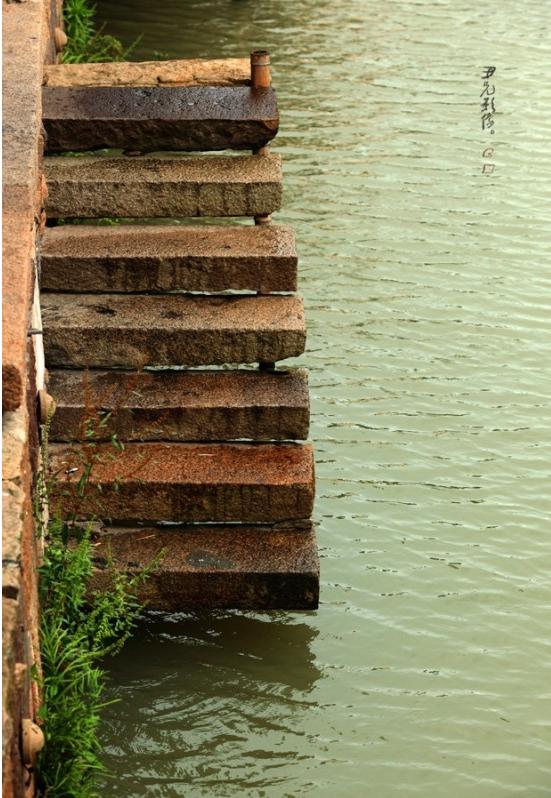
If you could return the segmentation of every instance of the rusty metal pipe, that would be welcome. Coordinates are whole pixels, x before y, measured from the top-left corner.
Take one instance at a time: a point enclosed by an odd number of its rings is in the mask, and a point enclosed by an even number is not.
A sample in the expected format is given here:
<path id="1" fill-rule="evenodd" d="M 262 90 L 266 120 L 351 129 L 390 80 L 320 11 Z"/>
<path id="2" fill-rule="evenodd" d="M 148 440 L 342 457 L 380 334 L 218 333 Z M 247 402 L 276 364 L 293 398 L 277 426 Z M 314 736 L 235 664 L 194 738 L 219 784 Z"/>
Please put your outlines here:
<path id="1" fill-rule="evenodd" d="M 256 225 L 263 225 L 270 224 L 272 220 L 271 214 L 266 214 L 264 215 L 259 215 L 254 217 L 255 226 Z"/>
<path id="2" fill-rule="evenodd" d="M 269 88 L 271 84 L 270 55 L 268 51 L 262 50 L 252 52 L 250 56 L 251 68 L 251 87 L 254 89 L 260 89 Z"/>

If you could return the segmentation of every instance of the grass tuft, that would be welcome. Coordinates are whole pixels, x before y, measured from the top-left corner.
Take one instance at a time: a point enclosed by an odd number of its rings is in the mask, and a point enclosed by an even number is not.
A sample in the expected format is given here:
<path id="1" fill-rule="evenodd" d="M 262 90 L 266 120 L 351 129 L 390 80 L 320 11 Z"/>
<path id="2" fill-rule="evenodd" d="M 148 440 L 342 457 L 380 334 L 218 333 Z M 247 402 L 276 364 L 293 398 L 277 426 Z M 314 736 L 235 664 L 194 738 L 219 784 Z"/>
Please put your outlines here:
<path id="1" fill-rule="evenodd" d="M 68 42 L 62 54 L 62 63 L 109 62 L 126 61 L 141 39 L 141 36 L 127 48 L 117 38 L 103 33 L 105 25 L 96 31 L 95 21 L 96 5 L 87 0 L 65 0 L 63 14 Z"/>
<path id="2" fill-rule="evenodd" d="M 157 566 L 164 553 L 160 553 L 142 572 L 130 575 L 116 568 L 109 550 L 106 565 L 110 575 L 110 588 L 106 593 L 90 592 L 88 586 L 94 567 L 93 520 L 83 524 L 74 517 L 66 521 L 57 516 L 44 525 L 44 509 L 51 497 L 53 486 L 48 475 L 48 424 L 43 428 L 42 449 L 42 465 L 37 482 L 35 512 L 38 531 L 44 536 L 45 548 L 43 563 L 39 571 L 41 673 L 35 674 L 41 690 L 42 702 L 39 714 L 45 737 L 45 746 L 39 757 L 37 773 L 38 794 L 39 798 L 96 798 L 95 784 L 98 774 L 104 771 L 98 736 L 106 677 L 101 665 L 103 658 L 119 651 L 133 631 L 142 608 L 137 596 L 139 588 Z M 89 479 L 91 468 L 86 472 Z"/>

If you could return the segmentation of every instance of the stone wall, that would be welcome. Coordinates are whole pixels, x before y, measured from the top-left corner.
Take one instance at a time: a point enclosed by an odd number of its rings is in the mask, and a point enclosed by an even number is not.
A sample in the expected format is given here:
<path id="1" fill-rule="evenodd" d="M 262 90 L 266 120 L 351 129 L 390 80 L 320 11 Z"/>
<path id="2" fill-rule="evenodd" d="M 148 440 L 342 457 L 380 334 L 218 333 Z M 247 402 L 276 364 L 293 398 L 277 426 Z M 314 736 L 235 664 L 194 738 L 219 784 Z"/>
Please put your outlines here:
<path id="1" fill-rule="evenodd" d="M 44 63 L 53 63 L 56 57 L 53 32 L 58 22 L 61 3 L 57 0 L 3 0 L 3 92 L 4 114 L 3 141 L 3 394 L 2 399 L 3 421 L 3 581 L 3 798 L 17 798 L 34 794 L 32 767 L 25 766 L 21 743 L 22 720 L 36 718 L 40 698 L 32 673 L 33 664 L 38 668 L 38 632 L 37 567 L 41 551 L 34 529 L 32 490 L 38 464 L 38 390 L 43 387 L 44 376 L 40 313 L 38 301 L 37 266 L 45 190 L 42 174 L 41 89 Z"/>

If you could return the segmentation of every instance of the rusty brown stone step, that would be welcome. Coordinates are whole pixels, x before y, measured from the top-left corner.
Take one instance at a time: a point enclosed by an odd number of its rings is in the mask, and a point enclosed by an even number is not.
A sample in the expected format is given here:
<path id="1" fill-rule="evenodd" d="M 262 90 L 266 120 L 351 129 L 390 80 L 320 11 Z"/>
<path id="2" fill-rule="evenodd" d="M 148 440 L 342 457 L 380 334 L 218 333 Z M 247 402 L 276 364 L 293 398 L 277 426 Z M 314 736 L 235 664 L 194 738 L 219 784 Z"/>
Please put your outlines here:
<path id="1" fill-rule="evenodd" d="M 243 444 L 130 443 L 120 452 L 110 444 L 78 445 L 54 444 L 50 445 L 51 471 L 57 478 L 56 489 L 51 502 L 52 512 L 85 517 L 92 514 L 99 518 L 116 520 L 171 521 L 184 523 L 205 522 L 229 522 L 256 523 L 308 519 L 312 513 L 314 490 L 313 448 L 307 444 Z M 79 483 L 89 463 L 93 466 L 85 488 L 79 492 Z"/>
<path id="2" fill-rule="evenodd" d="M 164 217 L 202 217 L 253 216 L 270 214 L 280 208 L 282 189 L 281 159 L 276 155 L 226 156 L 196 156 L 161 155 L 132 158 L 89 156 L 73 157 L 55 156 L 44 158 L 44 168 L 49 194 L 45 204 L 49 218 L 71 217 L 82 218 L 112 217 L 135 218 Z"/>
<path id="3" fill-rule="evenodd" d="M 211 151 L 231 149 L 256 149 L 266 145 L 278 134 L 279 118 L 275 93 L 272 89 L 256 90 L 249 87 L 204 86 L 182 87 L 44 87 L 42 91 L 42 118 L 46 136 L 46 151 L 52 153 L 117 148 L 150 152 L 162 150 L 177 151 Z"/>
<path id="4" fill-rule="evenodd" d="M 110 586 L 109 571 L 106 567 L 109 550 L 116 566 L 131 576 L 146 568 L 160 552 L 164 552 L 157 567 L 141 590 L 140 597 L 150 609 L 173 611 L 188 609 L 202 609 L 228 608 L 259 610 L 308 610 L 317 608 L 319 595 L 319 562 L 314 531 L 309 523 L 302 528 L 245 527 L 240 525 L 227 527 L 191 527 L 179 529 L 139 528 L 105 528 L 92 550 L 96 566 L 90 588 L 103 591 Z"/>
<path id="5" fill-rule="evenodd" d="M 123 225 L 111 226 L 65 225 L 46 229 L 41 243 L 41 290 L 85 292 L 138 292 L 251 290 L 264 293 L 296 291 L 297 273 L 297 258 L 294 233 L 289 226 L 267 225 L 227 226 Z"/>
<path id="6" fill-rule="evenodd" d="M 114 371 L 79 371 L 62 369 L 50 371 L 48 388 L 57 405 L 50 432 L 50 441 L 66 441 L 87 439 L 93 432 L 95 440 L 108 439 L 115 433 L 121 441 L 214 441 L 244 439 L 261 440 L 297 440 L 307 438 L 309 425 L 308 373 L 302 369 L 269 373 L 254 370 L 206 371 L 144 371 L 137 373 Z M 112 414 L 104 424 L 105 413 Z"/>
<path id="7" fill-rule="evenodd" d="M 237 85 L 247 85 L 250 81 L 250 58 L 209 59 L 185 59 L 161 61 L 69 64 L 45 65 L 43 82 L 45 86 L 183 86 L 206 85 L 214 86 Z"/>
<path id="8" fill-rule="evenodd" d="M 46 294 L 42 295 L 42 313 L 46 362 L 49 367 L 59 366 L 78 368 L 140 368 L 145 366 L 208 365 L 235 363 L 273 362 L 298 355 L 304 351 L 306 335 L 303 303 L 299 297 L 282 295 L 266 296 L 217 296 L 96 294 Z"/>

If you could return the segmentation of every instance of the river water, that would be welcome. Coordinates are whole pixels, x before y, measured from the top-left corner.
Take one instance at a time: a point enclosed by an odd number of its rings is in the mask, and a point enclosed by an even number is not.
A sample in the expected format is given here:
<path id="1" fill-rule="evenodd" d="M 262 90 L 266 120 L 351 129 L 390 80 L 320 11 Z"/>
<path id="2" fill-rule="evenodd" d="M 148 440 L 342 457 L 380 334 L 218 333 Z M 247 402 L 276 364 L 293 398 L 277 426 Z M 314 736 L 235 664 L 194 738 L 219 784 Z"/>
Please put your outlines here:
<path id="1" fill-rule="evenodd" d="M 316 515 L 322 564 L 321 606 L 317 613 L 241 614 L 150 618 L 112 666 L 112 696 L 123 700 L 105 712 L 105 761 L 114 774 L 103 794 L 131 797 L 265 796 L 475 798 L 551 796 L 551 506 L 550 314 L 551 86 L 548 80 L 551 4 L 545 0 L 478 2 L 474 0 L 203 0 L 111 0 L 99 3 L 99 17 L 126 42 L 145 32 L 132 58 L 240 56 L 263 46 L 271 51 L 283 125 L 274 148 L 285 160 L 284 209 L 276 219 L 296 227 L 301 259 L 301 285 L 309 319 L 309 347 L 300 364 L 310 367 L 318 482 Z M 493 127 L 481 130 L 484 66 L 496 66 L 485 93 L 495 89 Z"/>

